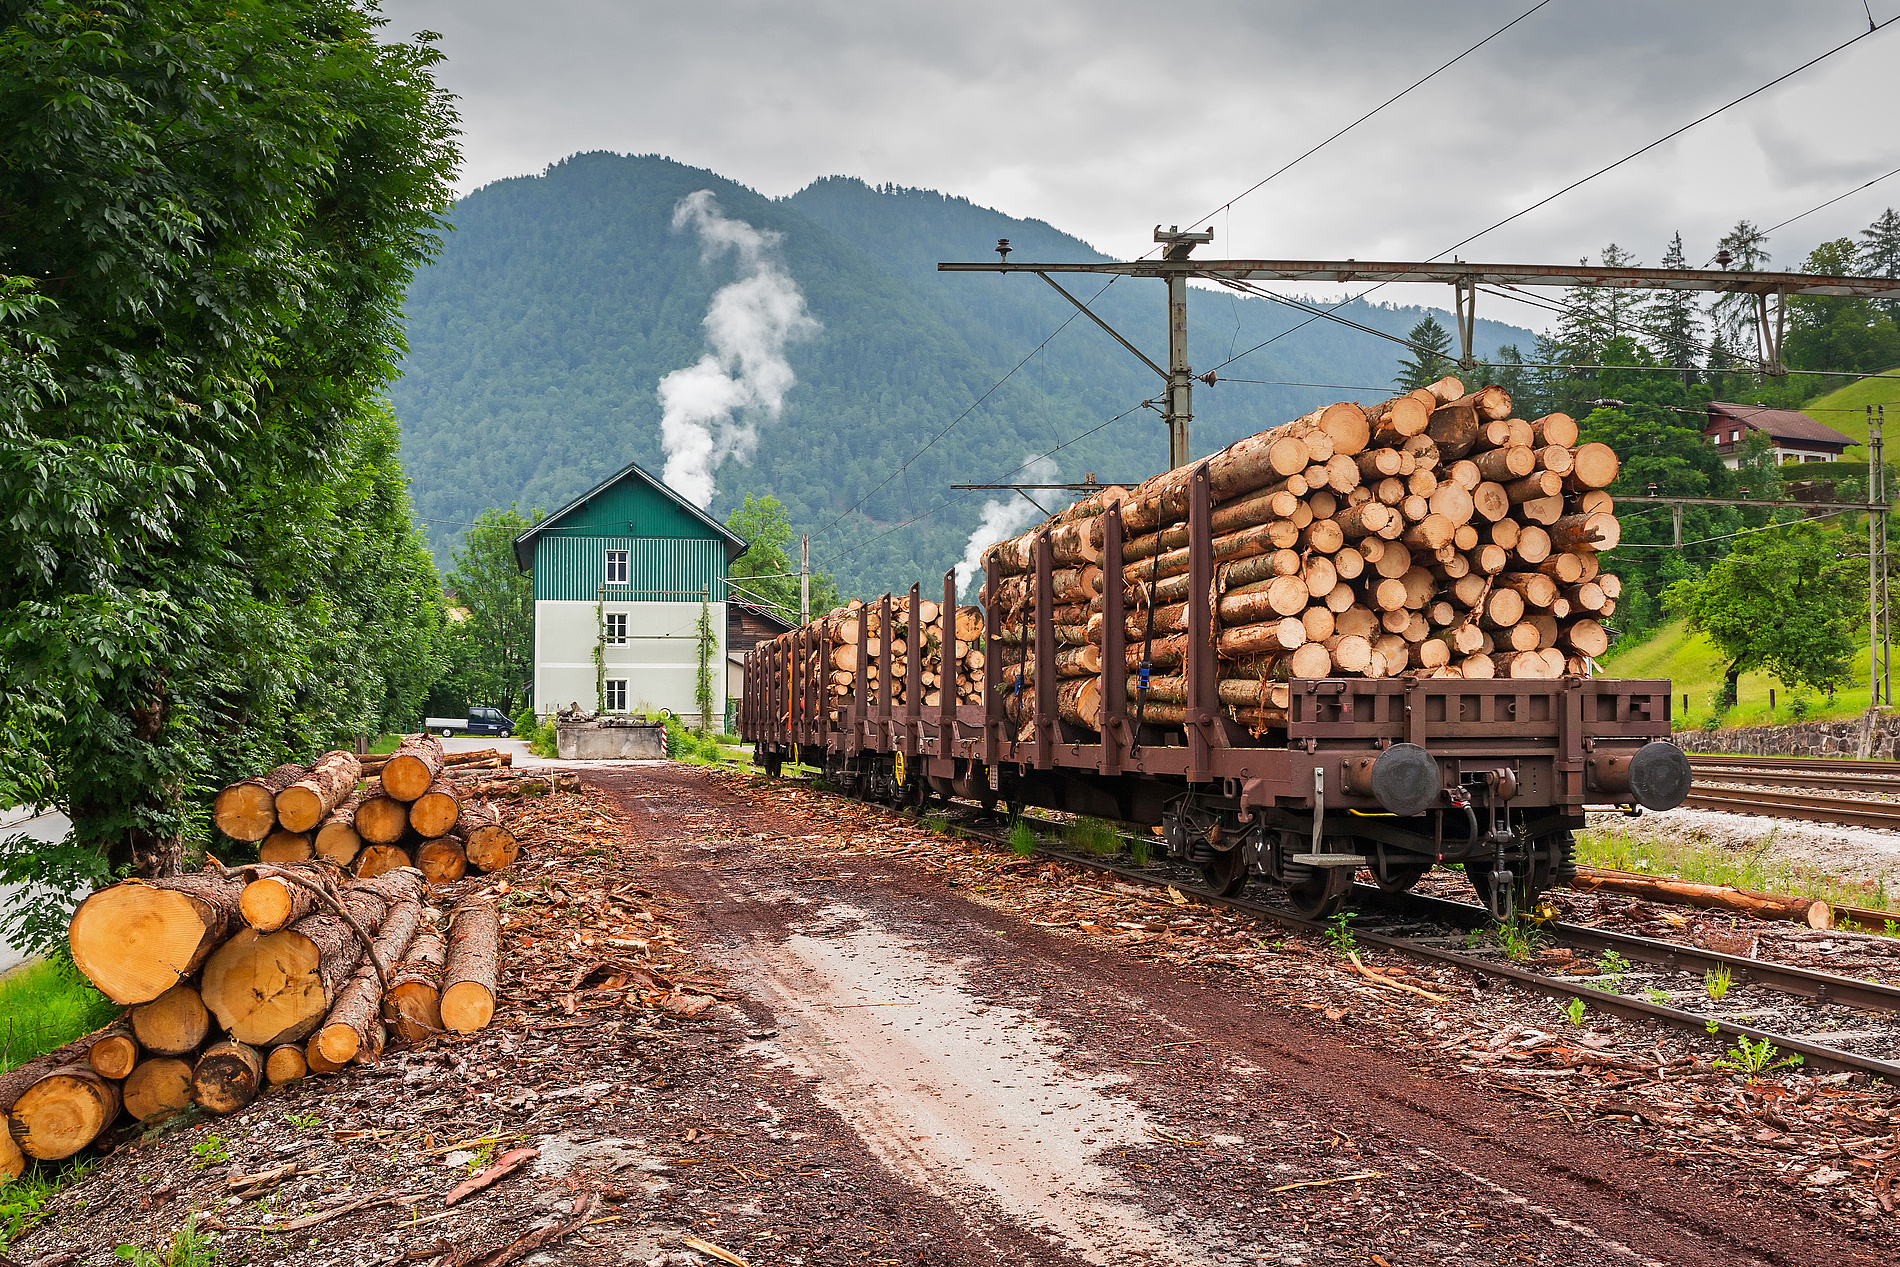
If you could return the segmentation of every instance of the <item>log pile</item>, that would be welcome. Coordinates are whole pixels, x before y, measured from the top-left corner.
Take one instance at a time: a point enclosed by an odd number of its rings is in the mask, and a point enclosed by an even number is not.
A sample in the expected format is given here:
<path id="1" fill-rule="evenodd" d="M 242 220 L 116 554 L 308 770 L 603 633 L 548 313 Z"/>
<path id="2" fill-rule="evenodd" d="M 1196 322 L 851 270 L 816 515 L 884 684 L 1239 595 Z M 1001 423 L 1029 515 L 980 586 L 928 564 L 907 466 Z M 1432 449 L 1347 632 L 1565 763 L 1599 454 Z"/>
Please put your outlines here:
<path id="1" fill-rule="evenodd" d="M 405 866 L 368 879 L 343 879 L 323 865 L 221 867 L 196 874 L 121 882 L 83 900 L 68 927 L 73 959 L 95 986 L 128 1011 L 113 1024 L 0 1076 L 0 1109 L 6 1110 L 6 1129 L 0 1132 L 0 1174 L 17 1177 L 28 1160 L 60 1161 L 92 1143 L 123 1114 L 142 1121 L 194 1104 L 221 1116 L 245 1108 L 265 1086 L 377 1059 L 389 1040 L 412 1045 L 444 1031 L 467 1033 L 486 1027 L 494 1015 L 500 941 L 498 912 L 485 894 L 462 900 L 448 918 L 428 905 L 430 886 L 422 872 Z M 278 778 L 274 796 L 300 780 Z"/>
<path id="2" fill-rule="evenodd" d="M 1621 536 L 1608 492 L 1619 461 L 1605 444 L 1579 444 L 1575 421 L 1559 413 L 1529 422 L 1512 416 L 1511 396 L 1494 385 L 1469 393 L 1457 378 L 1367 408 L 1343 401 L 1238 442 L 1201 463 L 1160 474 L 1132 490 L 1099 493 L 989 551 L 984 601 L 996 611 L 997 655 L 1009 683 L 1034 681 L 1037 620 L 1054 622 L 1061 718 L 1099 730 L 1103 691 L 1123 690 L 1149 723 L 1180 723 L 1186 716 L 1185 654 L 1190 602 L 1210 604 L 1223 704 L 1235 720 L 1260 730 L 1284 724 L 1288 679 L 1409 674 L 1473 679 L 1589 676 L 1610 642 L 1602 621 L 1613 612 L 1622 586 L 1598 562 Z M 1109 505 L 1119 505 L 1123 534 L 1125 664 L 1104 664 L 1102 561 Z M 1196 473 L 1205 472 L 1210 496 L 1213 582 L 1208 595 L 1189 593 L 1189 498 Z M 1055 562 L 1048 596 L 1036 593 L 1036 541 L 1047 531 Z M 1011 692 L 1011 707 L 1033 710 L 1033 692 Z M 1141 692 L 1138 666 L 1151 665 L 1148 689 Z"/>
<path id="3" fill-rule="evenodd" d="M 864 657 L 870 702 L 880 700 L 884 669 L 888 662 L 893 706 L 907 704 L 910 656 L 919 655 L 923 706 L 940 707 L 945 689 L 953 691 L 957 704 L 981 702 L 986 657 L 982 645 L 984 619 L 981 607 L 962 606 L 946 611 L 938 601 L 920 600 L 914 617 L 907 598 L 893 600 L 890 628 L 885 630 L 881 604 L 865 604 L 857 599 L 811 622 L 812 648 L 807 654 L 806 670 L 810 677 L 810 697 L 826 699 L 832 722 L 838 723 L 845 703 L 855 699 L 860 653 Z M 790 648 L 790 634 L 780 638 Z"/>
<path id="4" fill-rule="evenodd" d="M 447 885 L 470 870 L 489 871 L 510 865 L 518 853 L 516 840 L 492 806 L 473 802 L 476 771 L 509 769 L 513 756 L 491 750 L 447 755 L 434 735 L 407 736 L 394 753 L 365 759 L 343 751 L 325 753 L 309 766 L 287 765 L 225 787 L 214 804 L 213 819 L 220 832 L 236 841 L 257 843 L 260 861 L 279 865 L 321 860 L 367 879 L 401 867 L 419 866 L 432 883 Z"/>

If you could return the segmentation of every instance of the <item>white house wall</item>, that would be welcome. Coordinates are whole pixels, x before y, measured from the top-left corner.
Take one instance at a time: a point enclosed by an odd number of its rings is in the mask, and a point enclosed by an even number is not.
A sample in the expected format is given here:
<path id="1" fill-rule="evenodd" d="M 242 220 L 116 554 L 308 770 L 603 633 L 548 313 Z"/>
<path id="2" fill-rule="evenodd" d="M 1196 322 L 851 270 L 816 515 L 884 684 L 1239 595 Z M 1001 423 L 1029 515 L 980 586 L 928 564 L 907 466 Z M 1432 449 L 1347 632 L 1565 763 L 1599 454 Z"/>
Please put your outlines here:
<path id="1" fill-rule="evenodd" d="M 686 718 L 697 718 L 698 624 L 702 608 L 698 602 L 609 602 L 600 608 L 592 601 L 539 600 L 535 604 L 535 698 L 537 712 L 550 713 L 573 702 L 592 711 L 598 698 L 593 654 L 600 637 L 600 614 L 627 614 L 628 641 L 604 647 L 606 678 L 628 681 L 628 711 L 669 710 Z M 724 716 L 727 695 L 726 650 L 727 603 L 708 603 L 715 642 L 710 664 L 715 722 Z"/>

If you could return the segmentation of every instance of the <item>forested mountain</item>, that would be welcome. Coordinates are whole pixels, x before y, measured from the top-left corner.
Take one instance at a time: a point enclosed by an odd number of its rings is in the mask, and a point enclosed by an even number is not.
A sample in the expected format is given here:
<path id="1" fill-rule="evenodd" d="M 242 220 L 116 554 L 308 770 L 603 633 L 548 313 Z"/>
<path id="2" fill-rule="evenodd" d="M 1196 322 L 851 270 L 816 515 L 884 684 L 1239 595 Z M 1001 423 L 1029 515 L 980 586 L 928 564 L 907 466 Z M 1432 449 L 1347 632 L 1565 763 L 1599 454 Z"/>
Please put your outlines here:
<path id="1" fill-rule="evenodd" d="M 1017 260 L 1074 261 L 1107 257 L 1040 221 L 1015 219 L 955 197 L 830 176 L 781 201 L 665 158 L 580 154 L 538 175 L 497 182 L 460 200 L 440 260 L 418 272 L 407 299 L 409 352 L 394 392 L 416 504 L 442 552 L 484 506 L 557 507 L 630 459 L 661 470 L 659 379 L 701 357 L 708 300 L 735 276 L 729 260 L 703 263 L 696 237 L 672 228 L 673 207 L 694 190 L 712 190 L 724 215 L 783 235 L 779 253 L 823 330 L 786 350 L 798 380 L 749 463 L 727 462 L 711 512 L 722 518 L 748 493 L 777 495 L 800 531 L 812 531 L 814 566 L 833 572 L 845 592 L 871 593 L 938 576 L 958 558 L 988 496 L 951 493 L 949 484 L 1005 480 L 1026 458 L 1054 450 L 1062 478 L 1142 479 L 1166 460 L 1159 417 L 1145 410 L 1076 440 L 1156 393 L 1158 379 L 1082 317 L 999 387 L 991 388 L 1074 311 L 1034 276 L 938 275 L 937 260 L 989 258 L 996 238 L 1010 237 Z M 1396 369 L 1395 344 L 1318 320 L 1219 372 L 1278 383 L 1342 384 L 1359 391 L 1237 382 L 1195 387 L 1194 450 L 1201 454 L 1330 399 L 1384 392 Z M 1189 298 L 1192 362 L 1201 371 L 1308 320 L 1305 313 L 1263 300 L 1195 289 Z M 1159 282 L 1118 281 L 1095 307 L 1155 360 L 1165 360 L 1165 311 Z M 1340 315 L 1399 335 L 1426 310 L 1355 303 Z M 1481 321 L 1480 355 L 1505 342 L 1529 347 L 1530 332 Z M 1102 281 L 1077 276 L 1073 290 L 1087 298 Z"/>

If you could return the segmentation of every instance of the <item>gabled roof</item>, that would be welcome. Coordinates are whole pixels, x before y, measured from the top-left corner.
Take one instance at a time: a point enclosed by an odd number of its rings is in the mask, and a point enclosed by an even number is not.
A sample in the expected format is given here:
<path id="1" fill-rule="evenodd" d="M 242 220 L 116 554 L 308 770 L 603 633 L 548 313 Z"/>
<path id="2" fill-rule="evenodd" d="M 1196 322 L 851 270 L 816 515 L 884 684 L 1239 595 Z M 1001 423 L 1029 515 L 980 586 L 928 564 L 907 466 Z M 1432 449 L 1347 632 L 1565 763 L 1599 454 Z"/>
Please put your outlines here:
<path id="1" fill-rule="evenodd" d="M 684 499 L 661 480 L 636 463 L 631 462 L 515 538 L 514 551 L 519 570 L 530 571 L 532 566 L 534 539 L 544 532 L 558 527 L 560 520 L 579 507 L 629 477 L 636 477 L 674 503 L 726 541 L 728 560 L 735 559 L 748 549 L 748 543 L 700 509 Z"/>
<path id="2" fill-rule="evenodd" d="M 1732 419 L 1777 439 L 1802 440 L 1840 446 L 1849 446 L 1858 443 L 1850 437 L 1797 411 L 1778 409 L 1757 405 L 1712 401 L 1708 406 L 1712 422 L 1718 418 Z"/>

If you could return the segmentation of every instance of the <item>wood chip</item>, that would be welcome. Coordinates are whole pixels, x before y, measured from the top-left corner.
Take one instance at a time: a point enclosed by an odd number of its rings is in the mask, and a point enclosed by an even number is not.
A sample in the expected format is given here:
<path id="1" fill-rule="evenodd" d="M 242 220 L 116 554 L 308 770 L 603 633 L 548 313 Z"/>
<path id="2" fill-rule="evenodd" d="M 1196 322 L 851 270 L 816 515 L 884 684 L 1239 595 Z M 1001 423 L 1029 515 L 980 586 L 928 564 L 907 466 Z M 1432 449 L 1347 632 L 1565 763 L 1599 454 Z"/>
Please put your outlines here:
<path id="1" fill-rule="evenodd" d="M 682 1237 L 682 1244 L 688 1248 L 711 1256 L 734 1267 L 751 1267 L 746 1260 L 718 1246 L 695 1237 Z"/>
<path id="2" fill-rule="evenodd" d="M 517 1148 L 504 1153 L 489 1166 L 456 1186 L 444 1198 L 443 1205 L 447 1207 L 484 1188 L 516 1170 L 528 1161 L 540 1155 L 538 1148 Z"/>

